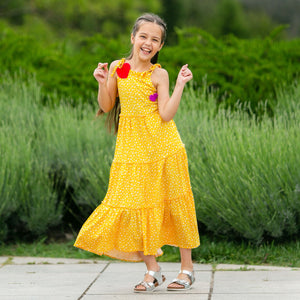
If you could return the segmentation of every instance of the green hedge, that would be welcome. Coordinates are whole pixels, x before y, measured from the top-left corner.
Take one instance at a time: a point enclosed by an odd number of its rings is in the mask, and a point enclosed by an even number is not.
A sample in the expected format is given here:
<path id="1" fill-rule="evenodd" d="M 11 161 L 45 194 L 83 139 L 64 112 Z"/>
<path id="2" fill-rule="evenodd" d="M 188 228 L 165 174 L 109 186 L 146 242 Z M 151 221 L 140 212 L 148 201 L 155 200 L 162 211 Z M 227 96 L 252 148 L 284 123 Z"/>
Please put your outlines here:
<path id="1" fill-rule="evenodd" d="M 282 27 L 276 29 L 269 37 L 262 39 L 253 39 L 247 40 L 239 39 L 231 35 L 220 39 L 216 39 L 205 31 L 195 28 L 184 30 L 177 30 L 178 38 L 178 45 L 171 47 L 166 47 L 162 52 L 161 58 L 165 64 L 170 70 L 170 77 L 175 78 L 177 73 L 176 66 L 188 63 L 194 73 L 195 80 L 198 84 L 204 77 L 208 87 L 212 90 L 217 91 L 217 97 L 219 102 L 224 102 L 227 106 L 234 107 L 236 101 L 251 103 L 251 108 L 257 111 L 260 102 L 268 100 L 270 104 L 269 110 L 273 111 L 271 105 L 276 103 L 276 88 L 285 83 L 292 83 L 300 74 L 299 62 L 300 58 L 300 40 L 293 40 L 287 41 L 277 40 L 276 37 Z"/>
<path id="2" fill-rule="evenodd" d="M 247 106 L 238 103 L 234 111 L 224 110 L 222 106 L 217 107 L 216 97 L 205 88 L 199 91 L 188 86 L 176 118 L 176 122 L 188 152 L 190 173 L 197 211 L 198 220 L 209 230 L 217 234 L 226 234 L 231 238 L 242 237 L 258 242 L 266 237 L 281 238 L 290 238 L 299 233 L 300 225 L 299 155 L 300 151 L 299 126 L 300 119 L 299 108 L 300 87 L 296 83 L 291 90 L 279 90 L 277 94 L 280 104 L 275 107 L 273 119 L 264 114 L 259 122 L 247 113 Z M 1 156 L 0 165 L 0 241 L 28 236 L 37 236 L 46 235 L 59 225 L 62 229 L 71 226 L 76 230 L 104 197 L 107 189 L 110 166 L 113 157 L 115 136 L 109 135 L 104 128 L 103 119 L 95 119 L 96 106 L 80 105 L 73 108 L 67 98 L 61 105 L 53 107 L 42 106 L 41 101 L 43 95 L 34 77 L 28 77 L 29 84 L 23 83 L 24 74 L 13 77 L 7 72 L 1 81 L 0 92 L 0 152 Z M 262 104 L 261 111 L 266 110 Z"/>
<path id="3" fill-rule="evenodd" d="M 230 35 L 221 39 L 216 39 L 204 31 L 196 28 L 177 30 L 178 42 L 175 46 L 165 46 L 161 51 L 159 61 L 169 72 L 172 85 L 182 64 L 188 63 L 194 74 L 194 82 L 196 88 L 202 85 L 204 79 L 210 90 L 217 91 L 218 103 L 223 102 L 228 106 L 233 107 L 236 101 L 245 102 L 251 102 L 251 109 L 259 113 L 258 107 L 260 101 L 269 100 L 268 112 L 273 113 L 272 107 L 276 104 L 276 88 L 285 83 L 291 84 L 299 75 L 300 45 L 300 39 L 286 41 L 276 40 L 276 31 L 265 39 L 242 40 Z M 97 84 L 92 74 L 99 61 L 111 61 L 128 55 L 131 46 L 128 37 L 118 37 L 114 39 L 109 39 L 99 35 L 83 38 L 68 37 L 65 41 L 54 44 L 46 45 L 36 37 L 21 35 L 4 25 L 0 25 L 0 72 L 8 71 L 13 72 L 20 69 L 24 71 L 24 80 L 31 74 L 36 74 L 37 81 L 42 85 L 43 97 L 43 103 L 51 104 L 60 103 L 62 99 L 67 97 L 73 105 L 84 103 L 94 103 L 97 91 Z"/>
<path id="4" fill-rule="evenodd" d="M 37 80 L 42 87 L 43 95 L 42 102 L 49 105 L 61 103 L 62 98 L 67 97 L 74 106 L 83 103 L 93 103 L 96 96 L 95 88 L 98 85 L 92 75 L 95 68 L 100 60 L 105 58 L 116 57 L 120 56 L 120 40 L 110 40 L 98 35 L 88 38 L 77 39 L 76 41 L 67 40 L 56 44 L 46 45 L 41 42 L 38 38 L 26 35 L 22 35 L 5 26 L 0 32 L 0 69 L 2 72 L 9 71 L 13 73 L 21 69 L 22 78 L 25 82 L 34 74 Z"/>

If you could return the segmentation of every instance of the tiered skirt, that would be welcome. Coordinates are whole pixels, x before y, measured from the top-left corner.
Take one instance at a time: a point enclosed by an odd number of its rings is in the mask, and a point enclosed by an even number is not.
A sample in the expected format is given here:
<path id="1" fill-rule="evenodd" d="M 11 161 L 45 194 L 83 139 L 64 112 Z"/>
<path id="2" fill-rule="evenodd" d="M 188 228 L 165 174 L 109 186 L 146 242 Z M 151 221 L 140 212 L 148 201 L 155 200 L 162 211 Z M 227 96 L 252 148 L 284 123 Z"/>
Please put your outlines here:
<path id="1" fill-rule="evenodd" d="M 183 248 L 196 248 L 199 244 L 199 238 L 194 201 L 189 179 L 187 155 L 184 146 L 181 141 L 174 122 L 164 122 L 153 128 L 148 128 L 159 119 L 153 116 L 139 117 L 121 116 L 114 160 L 111 167 L 108 191 L 103 201 L 94 211 L 83 225 L 75 242 L 76 247 L 101 255 L 105 255 L 115 258 L 128 261 L 142 261 L 138 251 L 143 251 L 145 255 L 153 255 L 158 256 L 162 254 L 161 246 L 166 245 L 171 245 Z M 133 128 L 139 128 L 138 132 L 134 132 Z M 146 117 L 152 117 L 150 121 Z"/>

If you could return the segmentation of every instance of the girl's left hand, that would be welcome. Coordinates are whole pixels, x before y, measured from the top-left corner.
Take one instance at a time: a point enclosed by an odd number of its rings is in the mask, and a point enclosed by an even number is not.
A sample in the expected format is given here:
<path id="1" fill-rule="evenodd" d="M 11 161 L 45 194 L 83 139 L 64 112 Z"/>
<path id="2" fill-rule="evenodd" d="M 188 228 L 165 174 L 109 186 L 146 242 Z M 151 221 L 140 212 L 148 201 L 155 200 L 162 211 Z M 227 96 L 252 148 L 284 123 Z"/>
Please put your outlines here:
<path id="1" fill-rule="evenodd" d="M 177 80 L 178 83 L 182 83 L 184 84 L 191 80 L 193 77 L 193 75 L 191 71 L 188 67 L 188 64 L 187 64 L 183 66 L 180 71 L 178 75 Z"/>

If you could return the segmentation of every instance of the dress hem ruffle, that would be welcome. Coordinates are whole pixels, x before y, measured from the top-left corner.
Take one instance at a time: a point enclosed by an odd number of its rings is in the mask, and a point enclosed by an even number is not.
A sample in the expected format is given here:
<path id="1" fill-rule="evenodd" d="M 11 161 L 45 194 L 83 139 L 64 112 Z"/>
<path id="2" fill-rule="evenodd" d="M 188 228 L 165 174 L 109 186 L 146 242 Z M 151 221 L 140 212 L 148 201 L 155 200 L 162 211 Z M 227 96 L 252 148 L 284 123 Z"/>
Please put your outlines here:
<path id="1" fill-rule="evenodd" d="M 182 248 L 194 248 L 198 247 L 200 243 L 196 219 L 192 218 L 186 218 L 186 212 L 194 208 L 191 190 L 177 199 L 167 200 L 164 201 L 164 207 L 141 207 L 138 209 L 134 209 L 123 207 L 114 207 L 104 204 L 99 205 L 87 221 L 78 236 L 74 246 L 89 251 L 98 255 L 106 255 L 118 259 L 128 261 L 141 261 L 136 251 L 142 251 L 146 255 L 153 255 L 158 256 L 162 255 L 160 248 L 164 245 L 170 245 Z"/>
<path id="2" fill-rule="evenodd" d="M 110 258 L 128 262 L 141 262 L 143 261 L 142 258 L 137 259 L 129 258 L 133 256 L 128 256 L 126 255 L 127 258 L 116 255 L 109 254 L 111 250 L 108 250 L 103 252 L 99 252 L 89 248 L 80 246 L 81 245 L 74 244 L 74 247 L 83 250 L 90 252 L 99 256 L 106 256 Z M 181 248 L 190 249 L 194 249 L 200 246 L 200 242 L 197 246 L 193 247 L 182 247 L 179 245 L 169 244 L 165 244 L 160 247 L 156 254 L 146 254 L 149 255 L 154 255 L 156 258 L 159 257 L 163 256 L 164 252 L 160 249 L 164 246 L 171 246 Z M 112 250 L 116 250 L 120 253 L 129 253 L 127 254 L 138 252 L 143 252 L 143 250 L 139 250 L 130 252 L 121 251 L 123 250 L 112 249 Z M 139 255 L 134 255 L 134 257 L 137 257 Z"/>

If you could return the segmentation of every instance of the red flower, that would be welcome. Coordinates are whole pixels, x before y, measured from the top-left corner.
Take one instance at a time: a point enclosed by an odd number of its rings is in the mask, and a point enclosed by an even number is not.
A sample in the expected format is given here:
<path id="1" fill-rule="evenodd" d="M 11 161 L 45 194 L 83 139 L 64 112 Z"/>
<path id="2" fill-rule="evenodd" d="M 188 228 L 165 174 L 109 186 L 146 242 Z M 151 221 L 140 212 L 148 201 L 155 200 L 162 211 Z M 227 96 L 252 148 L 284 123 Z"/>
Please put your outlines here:
<path id="1" fill-rule="evenodd" d="M 117 71 L 117 75 L 121 78 L 127 78 L 130 70 L 130 64 L 128 63 L 123 63 L 122 67 L 117 68 L 116 73 Z"/>

